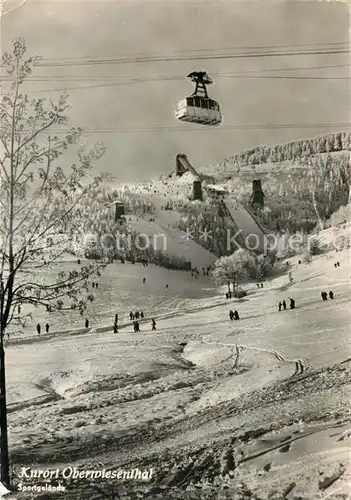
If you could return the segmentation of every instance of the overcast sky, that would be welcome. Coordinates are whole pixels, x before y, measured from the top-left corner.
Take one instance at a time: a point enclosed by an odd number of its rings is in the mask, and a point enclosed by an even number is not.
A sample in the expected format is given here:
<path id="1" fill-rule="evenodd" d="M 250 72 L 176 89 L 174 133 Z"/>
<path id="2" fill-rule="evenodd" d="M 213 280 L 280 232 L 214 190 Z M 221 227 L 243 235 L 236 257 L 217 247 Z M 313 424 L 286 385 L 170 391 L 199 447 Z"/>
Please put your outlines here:
<path id="1" fill-rule="evenodd" d="M 1 18 L 2 49 L 7 48 L 14 37 L 23 36 L 27 41 L 29 54 L 40 55 L 57 63 L 78 60 L 146 56 L 185 57 L 191 54 L 211 56 L 247 53 L 271 51 L 289 52 L 310 51 L 309 55 L 288 55 L 276 57 L 251 57 L 114 64 L 106 64 L 41 67 L 32 75 L 41 81 L 30 82 L 29 91 L 35 95 L 51 96 L 54 89 L 67 89 L 72 107 L 70 113 L 71 123 L 89 130 L 89 142 L 104 141 L 109 150 L 98 166 L 101 171 L 108 171 L 121 181 L 148 179 L 174 168 L 176 153 L 185 152 L 195 167 L 220 161 L 236 152 L 260 144 L 272 144 L 343 129 L 348 120 L 348 95 L 349 53 L 318 55 L 312 52 L 328 49 L 345 49 L 348 42 L 348 6 L 342 3 L 328 2 L 234 2 L 170 1 L 166 2 L 102 1 L 28 0 Z M 209 89 L 211 96 L 220 102 L 224 119 L 222 126 L 214 129 L 180 122 L 174 118 L 174 104 L 176 100 L 192 93 L 192 85 L 185 77 L 190 71 L 206 69 L 215 81 Z M 19 4 L 21 0 L 12 0 L 4 6 L 8 9 Z M 128 78 L 152 80 L 126 84 Z M 276 129 L 267 126 L 292 124 L 296 126 Z M 308 128 L 295 125 L 328 125 L 330 126 Z M 260 125 L 261 129 L 250 129 L 250 125 Z M 148 127 L 166 129 L 148 131 Z M 112 133 L 100 132 L 108 128 Z M 316 79 L 295 77 L 321 77 Z"/>

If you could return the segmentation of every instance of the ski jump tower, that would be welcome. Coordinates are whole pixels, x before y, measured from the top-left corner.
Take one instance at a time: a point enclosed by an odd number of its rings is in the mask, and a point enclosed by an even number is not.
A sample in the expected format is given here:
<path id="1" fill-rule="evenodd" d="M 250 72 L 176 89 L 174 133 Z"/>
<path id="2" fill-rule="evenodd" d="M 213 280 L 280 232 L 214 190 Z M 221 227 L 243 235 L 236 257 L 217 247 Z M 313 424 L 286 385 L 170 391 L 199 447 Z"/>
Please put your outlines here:
<path id="1" fill-rule="evenodd" d="M 265 196 L 262 187 L 261 180 L 259 179 L 254 179 L 252 182 L 251 206 L 257 206 L 263 208 L 264 206 L 264 198 Z"/>
<path id="2" fill-rule="evenodd" d="M 202 183 L 204 179 L 194 168 L 189 161 L 187 157 L 184 153 L 179 153 L 176 157 L 176 174 L 179 178 L 188 171 L 192 173 L 196 178 L 193 182 L 193 199 L 201 201 L 203 200 Z"/>

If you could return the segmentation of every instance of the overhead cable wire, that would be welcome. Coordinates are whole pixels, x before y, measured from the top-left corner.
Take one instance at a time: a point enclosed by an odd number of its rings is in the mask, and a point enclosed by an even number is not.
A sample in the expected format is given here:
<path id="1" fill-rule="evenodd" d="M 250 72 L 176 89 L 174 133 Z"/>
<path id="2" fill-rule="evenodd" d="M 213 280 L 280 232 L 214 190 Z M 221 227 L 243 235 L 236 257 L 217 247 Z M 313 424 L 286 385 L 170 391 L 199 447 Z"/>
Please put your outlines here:
<path id="1" fill-rule="evenodd" d="M 211 76 L 216 78 L 229 77 L 246 77 L 244 76 L 260 73 L 270 73 L 290 71 L 315 70 L 351 67 L 351 64 L 333 64 L 331 65 L 305 66 L 301 67 L 272 68 L 252 70 L 242 71 L 238 73 L 211 72 Z M 128 76 L 122 77 L 108 76 L 86 77 L 82 75 L 73 76 L 71 75 L 48 75 L 46 76 L 43 75 L 39 76 L 31 77 L 26 78 L 26 81 L 35 82 L 58 81 L 62 80 L 67 81 L 78 81 L 82 82 L 84 81 L 115 80 L 122 81 L 139 80 L 139 78 Z M 151 78 L 141 79 L 147 81 L 185 80 L 184 75 L 175 75 L 171 76 L 163 76 Z M 0 80 L 5 81 L 13 81 L 10 76 L 0 76 Z M 288 75 L 280 75 L 283 76 L 290 76 Z"/>
<path id="2" fill-rule="evenodd" d="M 87 135 L 96 134 L 102 135 L 109 134 L 139 133 L 170 132 L 179 132 L 186 133 L 190 131 L 199 132 L 206 132 L 210 130 L 213 132 L 227 131 L 266 130 L 289 129 L 325 129 L 336 128 L 340 130 L 344 129 L 345 130 L 351 128 L 351 123 L 346 123 L 330 124 L 260 124 L 255 125 L 251 124 L 231 125 L 224 125 L 220 127 L 202 127 L 200 126 L 195 128 L 191 126 L 187 127 L 165 126 L 164 127 L 158 126 L 122 128 L 102 128 L 86 129 L 82 128 L 82 133 Z M 70 129 L 60 128 L 56 129 L 50 129 L 52 134 L 66 134 Z M 25 135 L 28 131 L 20 132 Z"/>
<path id="3" fill-rule="evenodd" d="M 68 61 L 48 62 L 42 61 L 35 64 L 39 67 L 68 67 L 109 65 L 128 64 L 167 62 L 199 61 L 210 60 L 239 59 L 278 57 L 320 55 L 333 55 L 350 53 L 349 48 L 329 49 L 299 51 L 265 52 L 251 52 L 243 53 L 221 54 L 208 54 L 204 55 L 200 54 L 195 55 L 173 56 L 157 56 L 139 57 L 94 59 L 79 61 Z"/>
<path id="4" fill-rule="evenodd" d="M 76 90 L 92 89 L 103 88 L 129 85 L 141 83 L 161 82 L 157 79 L 153 80 L 133 80 L 126 82 L 114 82 L 97 84 L 66 87 L 53 89 L 54 88 L 47 89 L 27 90 L 29 94 L 36 93 L 61 92 Z M 304 80 L 302 81 L 311 80 L 343 80 L 348 81 L 351 79 L 348 77 L 291 77 L 278 76 L 274 77 L 248 76 L 242 77 L 238 76 L 237 79 L 255 79 L 262 80 L 260 79 L 285 80 Z"/>
<path id="5" fill-rule="evenodd" d="M 237 74 L 223 73 L 211 73 L 216 78 L 251 79 L 301 80 L 349 80 L 350 76 L 326 76 L 304 75 L 277 75 L 273 76 L 269 75 L 253 74 L 254 73 L 269 73 L 281 71 L 310 70 L 314 70 L 336 68 L 343 68 L 350 67 L 350 64 L 341 64 L 337 65 L 326 65 L 290 68 L 277 68 L 249 71 Z M 160 83 L 168 81 L 179 81 L 184 80 L 184 76 L 174 76 L 149 78 L 123 77 L 96 77 L 92 79 L 86 79 L 77 76 L 70 80 L 73 77 L 68 77 L 68 81 L 79 81 L 84 82 L 94 81 L 98 82 L 101 81 L 105 83 L 97 83 L 92 85 L 81 85 L 67 86 L 63 88 L 55 88 L 34 90 L 32 89 L 28 91 L 29 93 L 52 92 L 61 92 L 71 90 L 90 89 L 119 86 L 141 83 Z M 29 80 L 29 82 L 38 83 L 43 83 L 52 81 L 57 83 L 66 81 L 63 75 L 60 80 L 55 80 L 56 76 L 38 77 Z M 2 79 L 3 82 L 12 81 L 9 76 Z M 108 79 L 109 83 L 106 83 Z"/>
<path id="6" fill-rule="evenodd" d="M 341 41 L 339 42 L 328 42 L 312 44 L 283 44 L 275 45 L 243 46 L 231 47 L 213 48 L 200 48 L 191 50 L 187 49 L 172 50 L 172 54 L 194 53 L 215 52 L 220 53 L 225 51 L 246 50 L 273 50 L 285 48 L 300 48 L 304 47 L 305 49 L 312 50 L 317 47 L 326 49 L 330 49 L 339 45 L 344 45 L 344 49 L 349 47 L 348 41 Z M 61 61 L 71 62 L 95 59 L 105 59 L 107 56 L 99 56 L 83 55 L 85 56 L 63 57 L 47 57 L 42 60 L 45 62 L 63 62 Z M 141 53 L 133 54 L 133 57 L 157 57 L 158 54 L 154 55 L 143 52 Z M 119 57 L 130 57 L 132 54 L 119 54 Z"/>

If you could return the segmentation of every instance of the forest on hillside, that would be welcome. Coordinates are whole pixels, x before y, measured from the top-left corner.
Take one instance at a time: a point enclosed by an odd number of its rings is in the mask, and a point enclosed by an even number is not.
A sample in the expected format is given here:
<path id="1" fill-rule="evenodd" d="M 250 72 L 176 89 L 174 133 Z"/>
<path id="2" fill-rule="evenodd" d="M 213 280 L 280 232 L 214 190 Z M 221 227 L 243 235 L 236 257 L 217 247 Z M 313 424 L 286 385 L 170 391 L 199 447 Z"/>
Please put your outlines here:
<path id="1" fill-rule="evenodd" d="M 305 168 L 290 169 L 283 178 L 272 173 L 262 179 L 262 185 L 265 195 L 265 210 L 256 209 L 257 214 L 265 226 L 271 230 L 276 231 L 287 229 L 292 232 L 302 230 L 309 232 L 315 228 L 319 229 L 323 228 L 327 220 L 342 206 L 346 205 L 349 199 L 350 185 L 350 158 L 348 154 L 343 154 L 336 156 L 328 155 L 313 155 L 299 164 Z M 241 196 L 241 201 L 245 206 L 250 207 L 251 186 L 247 186 L 247 192 Z"/>
<path id="2" fill-rule="evenodd" d="M 351 151 L 351 132 L 337 132 L 331 134 L 323 135 L 307 139 L 292 141 L 287 143 L 272 145 L 267 145 L 257 146 L 253 148 L 236 154 L 227 159 L 223 160 L 219 165 L 221 168 L 234 163 L 238 168 L 250 165 L 258 165 L 264 163 L 277 163 L 287 161 L 294 161 L 306 159 L 314 155 L 319 154 L 347 151 Z"/>
<path id="3" fill-rule="evenodd" d="M 248 178 L 239 174 L 234 176 L 225 183 L 231 194 L 231 198 L 251 210 L 266 229 L 280 235 L 287 231 L 292 234 L 302 232 L 308 234 L 324 228 L 333 214 L 348 203 L 350 194 L 350 154 L 341 151 L 337 156 L 332 152 L 324 154 L 311 154 L 300 159 L 298 164 L 285 165 L 277 171 L 272 169 L 261 176 L 262 187 L 265 195 L 265 205 L 263 209 L 259 207 L 252 207 L 251 203 L 252 185 Z M 188 227 L 194 232 L 195 240 L 219 256 L 227 254 L 229 250 L 225 248 L 226 231 L 232 227 L 230 221 L 222 218 L 211 204 L 205 203 L 195 205 L 190 211 L 189 206 L 185 207 L 184 219 L 181 223 L 181 228 Z M 207 227 L 217 236 L 205 244 L 201 239 L 201 232 Z M 347 139 L 341 134 L 336 134 L 328 136 L 330 143 L 344 139 L 344 146 Z M 310 139 L 311 145 L 315 139 Z"/>

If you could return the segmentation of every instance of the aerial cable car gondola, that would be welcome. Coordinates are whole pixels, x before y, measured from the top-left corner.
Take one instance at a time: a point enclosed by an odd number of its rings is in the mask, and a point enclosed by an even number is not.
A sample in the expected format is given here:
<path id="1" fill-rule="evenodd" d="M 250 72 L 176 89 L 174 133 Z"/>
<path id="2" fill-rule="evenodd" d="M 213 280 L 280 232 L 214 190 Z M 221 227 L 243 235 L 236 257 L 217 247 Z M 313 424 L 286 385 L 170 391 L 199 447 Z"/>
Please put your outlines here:
<path id="1" fill-rule="evenodd" d="M 191 81 L 195 83 L 195 91 L 191 96 L 177 102 L 175 114 L 176 118 L 183 121 L 205 125 L 216 126 L 220 124 L 222 120 L 221 110 L 218 102 L 208 97 L 206 85 L 212 84 L 212 81 L 205 71 L 200 72 L 192 72 L 187 76 Z"/>

